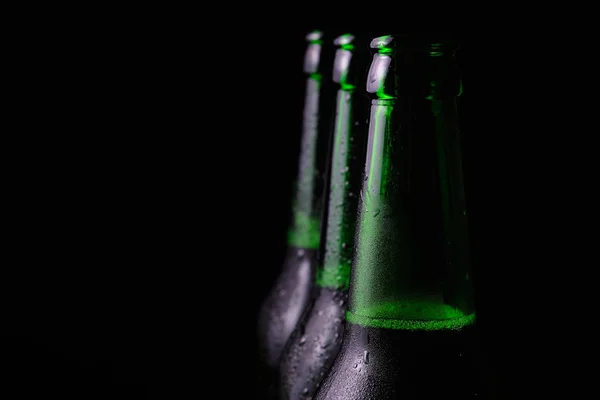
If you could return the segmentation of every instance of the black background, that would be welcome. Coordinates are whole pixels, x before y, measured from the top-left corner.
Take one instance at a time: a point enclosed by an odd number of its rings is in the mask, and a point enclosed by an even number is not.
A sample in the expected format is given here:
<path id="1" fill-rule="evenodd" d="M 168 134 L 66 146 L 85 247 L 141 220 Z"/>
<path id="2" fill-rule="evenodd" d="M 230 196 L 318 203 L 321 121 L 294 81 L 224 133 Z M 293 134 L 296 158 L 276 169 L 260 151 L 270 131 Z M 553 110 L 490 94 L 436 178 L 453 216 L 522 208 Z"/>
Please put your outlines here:
<path id="1" fill-rule="evenodd" d="M 36 394 L 59 395 L 63 398 L 199 398 L 213 391 L 234 396 L 252 392 L 255 317 L 258 306 L 271 285 L 283 256 L 301 122 L 304 35 L 311 28 L 329 29 L 312 20 L 292 27 L 284 21 L 241 28 L 232 24 L 214 32 L 199 32 L 171 21 L 165 25 L 150 23 L 115 36 L 97 32 L 81 42 L 75 39 L 49 51 L 31 81 L 36 113 L 23 113 L 24 132 L 12 170 L 16 189 L 9 191 L 15 205 L 10 214 L 17 219 L 6 246 L 15 254 L 3 272 L 2 343 L 0 354 L 3 390 L 26 397 Z M 475 30 L 449 33 L 460 41 L 459 61 L 463 78 L 460 118 L 464 141 L 464 165 L 481 329 L 484 345 L 501 391 L 539 390 L 529 371 L 539 371 L 545 362 L 532 353 L 546 340 L 531 310 L 543 311 L 542 277 L 551 261 L 558 262 L 548 249 L 557 247 L 556 222 L 549 223 L 548 202 L 561 203 L 548 193 L 565 192 L 549 169 L 557 162 L 542 149 L 550 127 L 560 130 L 571 122 L 550 121 L 557 107 L 545 93 L 552 93 L 562 83 L 536 79 L 548 59 L 531 52 L 527 39 Z M 539 300 L 527 301 L 523 286 Z M 349 24 L 341 29 L 362 33 Z"/>

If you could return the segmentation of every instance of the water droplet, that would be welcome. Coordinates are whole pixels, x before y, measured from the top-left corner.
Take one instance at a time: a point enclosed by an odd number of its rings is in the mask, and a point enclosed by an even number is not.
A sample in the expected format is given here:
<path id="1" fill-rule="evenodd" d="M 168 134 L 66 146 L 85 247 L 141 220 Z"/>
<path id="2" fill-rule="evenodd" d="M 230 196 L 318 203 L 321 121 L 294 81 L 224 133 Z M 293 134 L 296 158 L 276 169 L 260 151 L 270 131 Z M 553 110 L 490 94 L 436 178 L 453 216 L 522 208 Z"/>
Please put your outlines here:
<path id="1" fill-rule="evenodd" d="M 354 364 L 354 365 L 355 370 L 358 366 L 358 364 Z"/>
<path id="2" fill-rule="evenodd" d="M 297 252 L 297 256 L 301 257 L 304 256 L 305 252 L 304 249 L 298 249 Z"/>
<path id="3" fill-rule="evenodd" d="M 302 393 L 305 395 L 308 394 L 308 388 L 304 388 Z"/>
<path id="4" fill-rule="evenodd" d="M 379 209 L 375 211 L 373 217 L 377 217 L 379 215 L 380 211 Z"/>
<path id="5" fill-rule="evenodd" d="M 365 350 L 363 354 L 363 360 L 364 364 L 368 364 L 369 360 L 369 355 L 368 351 Z"/>
<path id="6" fill-rule="evenodd" d="M 300 345 L 303 345 L 307 340 L 306 336 L 302 336 L 299 342 Z"/>
<path id="7" fill-rule="evenodd" d="M 346 243 L 344 243 L 346 242 L 342 243 L 342 248 L 344 248 L 345 250 L 346 246 Z"/>
<path id="8" fill-rule="evenodd" d="M 340 306 L 343 306 L 345 302 L 344 300 L 340 300 L 339 303 Z"/>

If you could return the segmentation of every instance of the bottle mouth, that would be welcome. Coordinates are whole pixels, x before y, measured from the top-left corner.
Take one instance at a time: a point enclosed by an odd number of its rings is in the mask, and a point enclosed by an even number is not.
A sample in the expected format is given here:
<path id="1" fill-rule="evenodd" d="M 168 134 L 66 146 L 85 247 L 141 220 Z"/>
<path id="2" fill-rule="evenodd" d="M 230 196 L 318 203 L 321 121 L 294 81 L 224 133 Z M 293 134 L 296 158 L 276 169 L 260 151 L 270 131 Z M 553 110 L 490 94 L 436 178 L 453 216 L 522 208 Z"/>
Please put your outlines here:
<path id="1" fill-rule="evenodd" d="M 321 41 L 323 37 L 323 32 L 320 30 L 317 29 L 313 30 L 307 34 L 306 33 L 305 39 L 307 42 L 316 44 L 321 43 Z"/>
<path id="2" fill-rule="evenodd" d="M 446 34 L 440 34 L 429 33 L 425 34 L 393 34 L 380 36 L 372 39 L 370 44 L 370 48 L 376 50 L 381 54 L 395 53 L 399 51 L 406 52 L 428 52 L 430 56 L 441 56 L 445 54 L 452 53 L 458 49 L 458 44 Z"/>
<path id="3" fill-rule="evenodd" d="M 342 49 L 346 49 L 346 48 L 350 50 L 355 38 L 355 36 L 349 33 L 348 33 L 338 36 L 334 41 L 334 45 L 337 46 L 341 47 Z"/>

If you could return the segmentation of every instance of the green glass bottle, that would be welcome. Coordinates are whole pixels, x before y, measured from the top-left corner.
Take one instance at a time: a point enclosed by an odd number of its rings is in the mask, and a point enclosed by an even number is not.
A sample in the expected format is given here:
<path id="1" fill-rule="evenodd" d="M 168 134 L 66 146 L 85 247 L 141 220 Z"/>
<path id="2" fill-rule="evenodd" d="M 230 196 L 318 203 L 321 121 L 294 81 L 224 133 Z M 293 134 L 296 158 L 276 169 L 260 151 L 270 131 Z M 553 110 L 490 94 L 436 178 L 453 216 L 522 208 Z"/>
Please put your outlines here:
<path id="1" fill-rule="evenodd" d="M 480 383 L 473 293 L 468 249 L 467 224 L 462 178 L 459 134 L 455 101 L 461 90 L 461 82 L 455 59 L 455 46 L 450 42 L 428 36 L 395 35 L 375 38 L 370 45 L 374 52 L 366 87 L 372 99 L 367 149 L 350 286 L 350 300 L 342 348 L 315 397 L 319 400 L 466 399 L 486 399 L 486 392 Z"/>
<path id="2" fill-rule="evenodd" d="M 331 132 L 330 127 L 335 97 L 331 80 L 333 57 L 333 44 L 328 32 L 314 31 L 306 36 L 307 44 L 304 61 L 304 70 L 306 80 L 298 174 L 293 199 L 293 219 L 289 228 L 287 253 L 283 265 L 274 285 L 260 308 L 258 322 L 259 370 L 259 391 L 266 386 L 271 396 L 275 396 L 280 356 L 284 346 L 310 299 L 314 286 L 314 279 L 317 261 L 316 256 L 320 241 L 320 233 L 324 201 L 325 176 Z"/>
<path id="3" fill-rule="evenodd" d="M 366 144 L 369 103 L 362 90 L 366 82 L 366 74 L 370 58 L 368 41 L 358 35 L 344 34 L 333 40 L 336 47 L 332 78 L 337 88 L 337 97 L 327 178 L 327 193 L 321 244 L 318 256 L 319 260 L 315 284 L 316 290 L 314 296 L 305 313 L 284 348 L 280 365 L 280 400 L 311 398 L 339 350 L 342 341 L 353 247 L 358 202 L 361 186 Z"/>

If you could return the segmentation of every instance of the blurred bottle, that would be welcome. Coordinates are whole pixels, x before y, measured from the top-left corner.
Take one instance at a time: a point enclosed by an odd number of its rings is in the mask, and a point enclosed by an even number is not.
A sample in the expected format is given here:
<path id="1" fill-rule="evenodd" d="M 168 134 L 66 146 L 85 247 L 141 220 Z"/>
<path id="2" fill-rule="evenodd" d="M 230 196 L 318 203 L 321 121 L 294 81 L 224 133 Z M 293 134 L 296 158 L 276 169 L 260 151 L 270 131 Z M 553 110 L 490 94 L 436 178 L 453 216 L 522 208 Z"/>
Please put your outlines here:
<path id="1" fill-rule="evenodd" d="M 370 43 L 374 52 L 366 88 L 372 99 L 367 149 L 350 286 L 350 299 L 342 348 L 314 398 L 319 400 L 466 399 L 488 398 L 480 368 L 467 234 L 467 216 L 463 191 L 459 137 L 455 101 L 460 89 L 460 79 L 455 60 L 455 45 L 436 37 L 398 35 L 378 37 Z"/>
<path id="2" fill-rule="evenodd" d="M 332 78 L 337 88 L 337 97 L 327 177 L 327 197 L 319 252 L 315 294 L 307 310 L 285 346 L 280 366 L 280 391 L 282 400 L 311 398 L 339 350 L 342 341 L 355 230 L 358 201 L 362 181 L 369 111 L 368 98 L 363 94 L 370 59 L 369 40 L 349 34 L 344 34 L 333 40 L 336 47 Z"/>
<path id="3" fill-rule="evenodd" d="M 325 175 L 329 144 L 331 135 L 330 124 L 332 118 L 334 95 L 331 79 L 333 56 L 333 42 L 326 32 L 314 31 L 306 36 L 307 45 L 304 61 L 304 72 L 306 76 L 306 86 L 298 175 L 293 200 L 293 218 L 288 234 L 288 248 L 280 274 L 260 309 L 258 324 L 259 366 L 259 393 L 266 387 L 269 394 L 267 398 L 276 398 L 277 391 L 276 386 L 280 356 L 284 346 L 310 299 L 316 268 L 316 256 L 320 241 L 320 233 L 324 199 Z"/>

